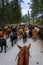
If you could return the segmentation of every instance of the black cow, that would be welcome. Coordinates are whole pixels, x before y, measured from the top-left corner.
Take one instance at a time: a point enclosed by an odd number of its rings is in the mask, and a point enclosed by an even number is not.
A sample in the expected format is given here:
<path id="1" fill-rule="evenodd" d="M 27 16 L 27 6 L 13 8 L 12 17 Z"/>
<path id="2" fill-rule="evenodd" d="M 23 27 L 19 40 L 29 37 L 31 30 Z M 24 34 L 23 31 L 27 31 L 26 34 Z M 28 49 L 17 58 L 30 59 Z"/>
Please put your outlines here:
<path id="1" fill-rule="evenodd" d="M 12 33 L 17 32 L 17 27 L 15 27 L 11 26 Z"/>
<path id="2" fill-rule="evenodd" d="M 13 46 L 13 40 L 16 44 L 17 38 L 17 34 L 15 32 L 10 36 L 11 44 L 12 48 Z"/>
<path id="3" fill-rule="evenodd" d="M 6 49 L 7 45 L 6 44 L 6 40 L 4 39 L 0 39 L 0 43 L 1 51 L 2 53 L 3 47 L 4 45 L 5 52 L 6 54 Z"/>
<path id="4" fill-rule="evenodd" d="M 29 36 L 31 39 L 32 35 L 32 31 L 34 28 L 34 26 L 30 24 L 29 25 Z"/>
<path id="5" fill-rule="evenodd" d="M 40 29 L 39 32 L 39 37 L 42 41 L 43 39 L 43 28 L 38 28 Z"/>
<path id="6" fill-rule="evenodd" d="M 27 40 L 27 35 L 25 31 L 22 36 L 23 38 L 23 42 L 24 44 Z"/>

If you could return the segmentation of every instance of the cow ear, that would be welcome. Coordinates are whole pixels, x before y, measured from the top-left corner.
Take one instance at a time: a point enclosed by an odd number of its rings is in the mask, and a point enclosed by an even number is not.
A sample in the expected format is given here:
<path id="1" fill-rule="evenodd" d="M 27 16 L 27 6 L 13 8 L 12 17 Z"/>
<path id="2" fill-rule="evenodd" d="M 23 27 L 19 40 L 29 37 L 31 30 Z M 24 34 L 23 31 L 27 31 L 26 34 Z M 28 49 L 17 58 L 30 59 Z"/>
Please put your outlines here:
<path id="1" fill-rule="evenodd" d="M 27 47 L 29 50 L 31 46 L 31 43 L 29 43 L 29 45 Z"/>
<path id="2" fill-rule="evenodd" d="M 20 49 L 23 48 L 19 45 L 16 46 Z"/>

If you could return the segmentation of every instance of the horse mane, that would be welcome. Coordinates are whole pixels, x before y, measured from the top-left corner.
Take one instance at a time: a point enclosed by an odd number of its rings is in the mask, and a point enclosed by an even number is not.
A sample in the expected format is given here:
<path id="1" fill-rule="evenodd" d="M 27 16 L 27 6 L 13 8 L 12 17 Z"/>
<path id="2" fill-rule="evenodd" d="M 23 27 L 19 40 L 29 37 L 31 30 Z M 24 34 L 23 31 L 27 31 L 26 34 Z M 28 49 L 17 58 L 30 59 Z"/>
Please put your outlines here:
<path id="1" fill-rule="evenodd" d="M 18 65 L 28 65 L 29 53 L 28 49 L 24 46 L 20 51 L 18 55 Z"/>

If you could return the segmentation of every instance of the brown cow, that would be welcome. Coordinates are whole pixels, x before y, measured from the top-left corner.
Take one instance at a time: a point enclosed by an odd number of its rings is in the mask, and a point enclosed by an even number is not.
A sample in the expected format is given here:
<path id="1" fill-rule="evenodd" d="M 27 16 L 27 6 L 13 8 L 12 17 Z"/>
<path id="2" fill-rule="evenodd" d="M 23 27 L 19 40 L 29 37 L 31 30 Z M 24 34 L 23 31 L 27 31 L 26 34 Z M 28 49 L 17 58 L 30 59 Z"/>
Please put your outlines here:
<path id="1" fill-rule="evenodd" d="M 21 27 L 18 31 L 17 29 L 17 36 L 21 36 L 23 32 L 23 29 Z"/>
<path id="2" fill-rule="evenodd" d="M 8 27 L 5 31 L 5 35 L 9 37 L 9 36 L 11 33 L 11 29 L 9 28 Z"/>
<path id="3" fill-rule="evenodd" d="M 34 28 L 32 31 L 32 38 L 35 39 L 38 37 L 38 32 L 39 32 L 37 28 Z"/>
<path id="4" fill-rule="evenodd" d="M 3 31 L 0 31 L 0 38 L 3 37 L 4 33 Z"/>
<path id="5" fill-rule="evenodd" d="M 28 62 L 30 54 L 28 49 L 30 49 L 31 45 L 30 43 L 28 46 L 24 46 L 22 47 L 18 45 L 16 45 L 20 48 L 18 49 L 21 49 L 18 55 L 18 61 L 17 65 L 28 65 L 29 61 Z"/>

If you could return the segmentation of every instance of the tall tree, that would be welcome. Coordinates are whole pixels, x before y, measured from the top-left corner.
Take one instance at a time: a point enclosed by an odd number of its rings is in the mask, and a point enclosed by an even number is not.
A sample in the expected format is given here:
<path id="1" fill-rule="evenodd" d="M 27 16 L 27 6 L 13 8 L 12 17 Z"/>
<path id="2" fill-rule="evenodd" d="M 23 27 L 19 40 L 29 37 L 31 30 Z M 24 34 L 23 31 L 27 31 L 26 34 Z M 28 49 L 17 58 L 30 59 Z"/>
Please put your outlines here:
<path id="1" fill-rule="evenodd" d="M 34 19 L 35 17 L 37 22 L 37 17 L 39 10 L 39 0 L 31 0 L 31 5 L 30 6 L 31 10 L 31 14 Z"/>
<path id="2" fill-rule="evenodd" d="M 14 11 L 13 15 L 14 14 L 13 18 L 14 18 L 16 23 L 19 23 L 21 19 L 21 8 L 19 3 L 18 0 L 14 0 L 13 13 Z"/>
<path id="3" fill-rule="evenodd" d="M 30 20 L 30 14 L 28 9 L 28 23 Z"/>
<path id="4" fill-rule="evenodd" d="M 3 22 L 5 21 L 4 12 L 4 7 L 5 9 L 4 4 L 4 0 L 2 0 L 2 12 L 1 10 L 2 15 L 1 13 L 2 19 L 1 23 L 3 26 L 4 23 Z"/>
<path id="5" fill-rule="evenodd" d="M 9 3 L 9 0 L 2 0 L 2 7 L 0 7 L 0 18 L 1 24 L 8 23 L 18 23 L 22 21 L 22 17 L 20 4 L 22 2 L 18 2 L 18 0 L 11 0 Z"/>

